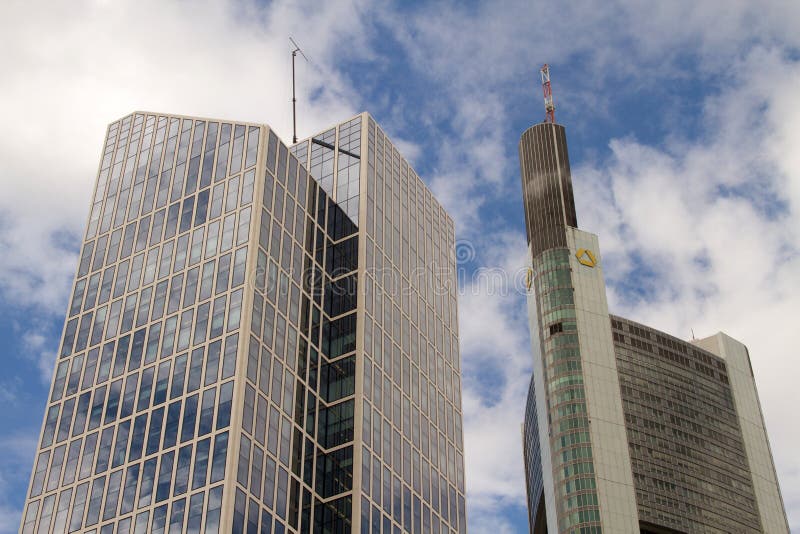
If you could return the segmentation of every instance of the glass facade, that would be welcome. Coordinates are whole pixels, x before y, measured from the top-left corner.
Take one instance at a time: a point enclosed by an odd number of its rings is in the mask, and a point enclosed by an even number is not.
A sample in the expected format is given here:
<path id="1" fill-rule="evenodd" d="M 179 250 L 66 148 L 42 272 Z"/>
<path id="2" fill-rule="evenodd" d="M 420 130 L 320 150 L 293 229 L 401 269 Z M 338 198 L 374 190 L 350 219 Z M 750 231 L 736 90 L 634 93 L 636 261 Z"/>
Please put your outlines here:
<path id="1" fill-rule="evenodd" d="M 550 123 L 542 123 L 530 128 L 523 133 L 519 147 L 519 156 L 523 179 L 522 183 L 526 230 L 528 242 L 531 248 L 531 256 L 535 257 L 547 249 L 567 246 L 565 227 L 578 227 L 574 201 L 565 128 L 561 125 Z"/>
<path id="2" fill-rule="evenodd" d="M 536 400 L 535 381 L 532 376 L 529 386 L 523 428 L 523 456 L 525 471 L 530 534 L 543 534 L 547 532 L 543 473 L 539 433 L 538 416 L 536 408 Z"/>
<path id="3" fill-rule="evenodd" d="M 252 206 L 255 167 L 261 127 L 137 113 L 109 125 L 58 358 L 21 529 L 22 533 L 67 532 L 134 533 L 174 531 L 219 532 L 222 490 L 231 436 L 231 419 Z"/>
<path id="4" fill-rule="evenodd" d="M 358 281 L 337 278 L 339 288 L 357 284 L 364 305 L 359 304 L 357 322 L 364 330 L 358 335 L 355 365 L 357 391 L 354 404 L 343 407 L 342 412 L 355 419 L 353 459 L 358 487 L 354 488 L 352 505 L 362 533 L 427 532 L 466 532 L 460 369 L 458 350 L 453 222 L 384 133 L 366 113 L 294 146 L 293 152 L 312 169 L 321 168 L 321 187 L 333 193 L 335 200 L 358 227 L 360 263 Z M 348 304 L 333 302 L 332 309 Z M 331 414 L 337 422 L 342 416 Z"/>
<path id="5" fill-rule="evenodd" d="M 573 298 L 573 285 L 569 260 L 571 255 L 569 249 L 555 248 L 546 250 L 533 259 L 532 270 L 542 352 L 547 403 L 547 416 L 550 426 L 549 430 L 554 486 L 557 502 L 558 525 L 560 532 L 601 533 L 600 515 L 593 457 L 581 355 L 577 331 L 576 311 Z"/>
<path id="6" fill-rule="evenodd" d="M 267 126 L 134 112 L 109 126 L 21 527 L 22 533 L 257 532 L 349 532 L 359 524 L 362 531 L 375 532 L 369 510 L 385 502 L 371 493 L 373 459 L 388 469 L 386 503 L 400 503 L 397 515 L 391 505 L 377 523 L 410 531 L 465 531 L 459 364 L 456 324 L 452 222 L 366 113 L 290 150 Z M 394 286 L 380 293 L 376 264 L 396 274 L 407 294 Z M 375 453 L 371 421 L 382 419 L 390 447 Z M 376 377 L 390 396 L 386 415 L 372 408 Z M 409 261 L 426 267 L 411 276 Z M 305 169 L 319 172 L 319 183 Z"/>
<path id="7" fill-rule="evenodd" d="M 705 532 L 716 530 L 731 532 L 762 532 L 748 459 L 724 360 L 687 342 L 623 318 L 612 316 L 611 321 L 639 512 L 642 523 L 687 532 Z"/>

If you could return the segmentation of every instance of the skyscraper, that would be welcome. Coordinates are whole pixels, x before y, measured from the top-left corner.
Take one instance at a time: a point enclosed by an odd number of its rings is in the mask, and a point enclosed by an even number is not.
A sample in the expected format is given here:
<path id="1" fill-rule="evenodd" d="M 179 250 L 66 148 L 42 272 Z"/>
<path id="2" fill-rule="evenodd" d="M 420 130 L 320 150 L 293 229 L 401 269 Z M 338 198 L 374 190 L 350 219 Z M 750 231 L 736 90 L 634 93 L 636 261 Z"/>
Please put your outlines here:
<path id="1" fill-rule="evenodd" d="M 20 530 L 24 533 L 56 533 L 381 532 L 465 532 L 463 456 L 452 221 L 370 116 L 363 113 L 289 149 L 268 126 L 137 112 L 109 125 Z"/>
<path id="2" fill-rule="evenodd" d="M 597 236 L 578 229 L 564 127 L 550 121 L 533 126 L 523 133 L 519 146 L 526 226 L 531 262 L 528 302 L 534 365 L 522 435 L 531 533 L 611 533 L 788 532 L 788 526 L 746 347 L 722 333 L 701 340 L 683 341 L 652 328 L 609 314 Z"/>

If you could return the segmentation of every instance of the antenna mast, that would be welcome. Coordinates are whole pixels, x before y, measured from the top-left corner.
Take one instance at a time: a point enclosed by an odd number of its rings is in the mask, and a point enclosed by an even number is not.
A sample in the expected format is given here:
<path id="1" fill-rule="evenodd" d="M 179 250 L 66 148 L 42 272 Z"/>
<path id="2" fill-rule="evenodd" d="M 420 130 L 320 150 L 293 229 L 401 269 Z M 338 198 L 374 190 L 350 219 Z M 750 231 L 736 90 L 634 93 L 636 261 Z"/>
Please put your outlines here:
<path id="1" fill-rule="evenodd" d="M 293 143 L 297 143 L 297 131 L 296 108 L 296 94 L 295 71 L 295 61 L 298 51 L 307 62 L 308 59 L 292 37 L 288 37 L 294 48 L 292 51 L 292 94 L 293 116 Z"/>
<path id="2" fill-rule="evenodd" d="M 554 113 L 555 107 L 553 101 L 550 77 L 549 64 L 544 64 L 540 70 L 544 98 L 545 112 L 546 110 L 545 119 L 545 123 L 555 123 Z"/>

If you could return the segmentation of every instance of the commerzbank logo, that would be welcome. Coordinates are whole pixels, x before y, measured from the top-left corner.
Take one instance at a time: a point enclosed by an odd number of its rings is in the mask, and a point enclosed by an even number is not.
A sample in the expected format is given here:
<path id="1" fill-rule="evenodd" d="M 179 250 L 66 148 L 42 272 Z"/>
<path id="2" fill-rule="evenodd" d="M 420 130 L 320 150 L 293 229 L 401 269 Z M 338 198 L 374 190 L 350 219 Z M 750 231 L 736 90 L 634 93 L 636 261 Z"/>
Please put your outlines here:
<path id="1" fill-rule="evenodd" d="M 587 249 L 579 248 L 575 254 L 577 259 L 581 264 L 592 268 L 597 265 L 597 260 L 593 252 Z"/>

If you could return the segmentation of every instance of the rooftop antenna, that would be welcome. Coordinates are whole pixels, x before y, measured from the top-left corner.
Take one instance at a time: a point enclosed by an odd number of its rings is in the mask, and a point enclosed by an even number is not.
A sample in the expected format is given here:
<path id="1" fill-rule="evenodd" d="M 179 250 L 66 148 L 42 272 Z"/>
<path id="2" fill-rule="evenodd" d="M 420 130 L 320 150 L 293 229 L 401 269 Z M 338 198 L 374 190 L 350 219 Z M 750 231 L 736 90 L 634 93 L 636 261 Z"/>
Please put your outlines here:
<path id="1" fill-rule="evenodd" d="M 290 42 L 295 47 L 292 51 L 292 93 L 293 115 L 293 144 L 297 143 L 297 132 L 296 109 L 296 93 L 295 70 L 295 60 L 298 52 L 307 62 L 308 59 L 293 38 L 289 37 Z"/>
<path id="2" fill-rule="evenodd" d="M 549 64 L 544 64 L 540 70 L 544 98 L 545 112 L 546 110 L 545 119 L 545 123 L 555 123 L 554 113 L 555 107 L 553 101 L 550 77 Z"/>

